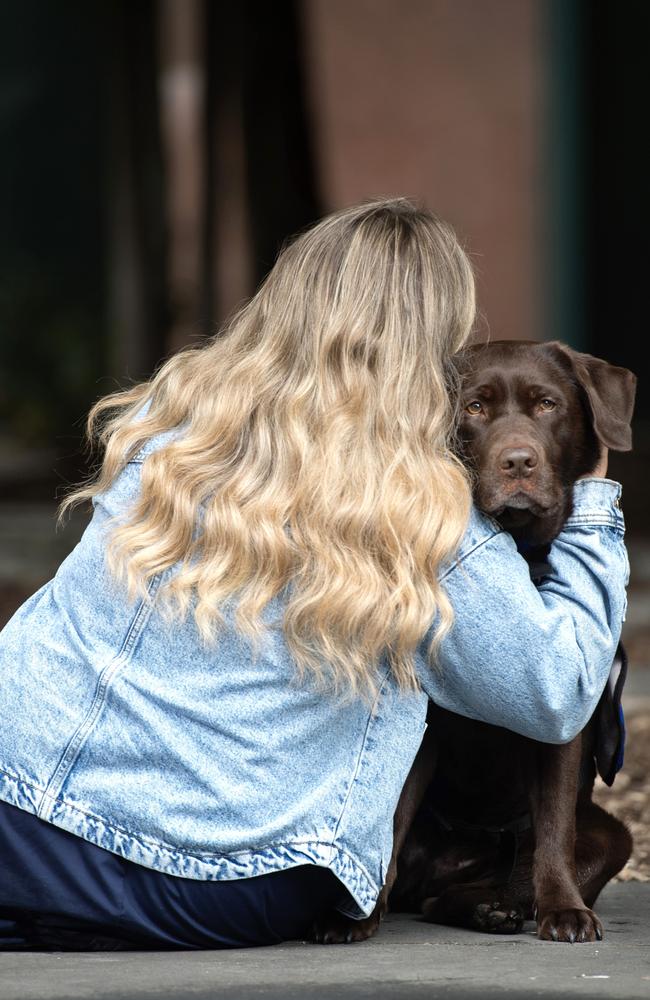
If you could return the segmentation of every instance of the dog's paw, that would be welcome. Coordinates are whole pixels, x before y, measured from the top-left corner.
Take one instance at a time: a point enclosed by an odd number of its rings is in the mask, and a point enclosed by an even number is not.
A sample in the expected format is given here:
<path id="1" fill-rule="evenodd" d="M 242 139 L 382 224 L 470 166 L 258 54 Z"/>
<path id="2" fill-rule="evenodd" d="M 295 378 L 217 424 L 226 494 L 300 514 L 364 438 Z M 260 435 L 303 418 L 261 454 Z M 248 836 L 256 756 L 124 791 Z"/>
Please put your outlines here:
<path id="1" fill-rule="evenodd" d="M 538 916 L 537 934 L 543 940 L 572 943 L 579 942 L 592 942 L 603 939 L 603 927 L 598 917 L 589 908 L 566 908 L 568 909 L 552 910 Z"/>
<path id="2" fill-rule="evenodd" d="M 366 940 L 375 934 L 379 926 L 380 918 L 374 914 L 367 918 L 359 921 L 347 917 L 333 910 L 314 922 L 311 938 L 315 943 L 328 944 L 353 943 Z"/>
<path id="3" fill-rule="evenodd" d="M 475 907 L 472 917 L 472 924 L 478 930 L 489 933 L 513 934 L 521 932 L 524 922 L 524 913 L 518 906 L 504 906 L 499 900 L 488 903 L 481 903 Z"/>

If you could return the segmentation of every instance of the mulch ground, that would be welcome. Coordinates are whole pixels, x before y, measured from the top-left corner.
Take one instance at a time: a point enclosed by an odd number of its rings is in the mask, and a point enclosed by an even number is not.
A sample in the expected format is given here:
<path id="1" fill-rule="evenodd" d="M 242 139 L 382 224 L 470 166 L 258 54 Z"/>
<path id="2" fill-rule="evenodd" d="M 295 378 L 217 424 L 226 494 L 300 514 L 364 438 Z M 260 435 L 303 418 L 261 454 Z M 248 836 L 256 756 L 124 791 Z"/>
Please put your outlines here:
<path id="1" fill-rule="evenodd" d="M 616 777 L 613 785 L 610 789 L 598 778 L 594 793 L 595 801 L 626 824 L 633 836 L 634 848 L 629 862 L 616 878 L 621 881 L 650 881 L 650 699 L 645 699 L 643 704 L 639 698 L 639 706 L 626 709 L 626 739 L 624 767 Z"/>

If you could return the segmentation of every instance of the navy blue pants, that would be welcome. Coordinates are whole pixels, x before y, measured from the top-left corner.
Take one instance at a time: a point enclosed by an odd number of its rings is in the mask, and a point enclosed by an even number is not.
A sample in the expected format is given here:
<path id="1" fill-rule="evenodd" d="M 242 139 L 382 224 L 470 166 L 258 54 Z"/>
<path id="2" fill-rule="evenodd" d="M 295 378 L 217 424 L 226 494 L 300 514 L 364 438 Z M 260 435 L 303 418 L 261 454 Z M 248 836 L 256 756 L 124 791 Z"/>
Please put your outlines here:
<path id="1" fill-rule="evenodd" d="M 31 814 L 0 801 L 0 950 L 75 950 L 208 949 L 265 945 L 306 937 L 315 918 L 347 894 L 339 880 L 327 869 L 306 865 L 253 878 L 223 881 L 201 881 L 171 876 L 136 864 L 43 821 Z"/>

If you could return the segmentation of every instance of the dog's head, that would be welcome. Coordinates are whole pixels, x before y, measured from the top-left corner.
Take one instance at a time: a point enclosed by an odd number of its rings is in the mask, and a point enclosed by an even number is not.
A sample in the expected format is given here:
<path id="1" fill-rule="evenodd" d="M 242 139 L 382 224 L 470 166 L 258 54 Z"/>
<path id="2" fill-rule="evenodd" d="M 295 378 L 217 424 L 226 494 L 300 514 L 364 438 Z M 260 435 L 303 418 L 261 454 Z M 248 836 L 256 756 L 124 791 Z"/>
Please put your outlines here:
<path id="1" fill-rule="evenodd" d="M 479 507 L 497 519 L 515 538 L 536 545 L 548 544 L 557 534 L 571 511 L 572 486 L 577 478 L 594 470 L 602 444 L 615 451 L 631 450 L 631 422 L 637 378 L 628 370 L 572 349 L 558 342 L 497 341 L 468 347 L 457 359 L 462 379 L 462 412 L 459 438 L 464 457 L 475 473 L 475 501 Z"/>

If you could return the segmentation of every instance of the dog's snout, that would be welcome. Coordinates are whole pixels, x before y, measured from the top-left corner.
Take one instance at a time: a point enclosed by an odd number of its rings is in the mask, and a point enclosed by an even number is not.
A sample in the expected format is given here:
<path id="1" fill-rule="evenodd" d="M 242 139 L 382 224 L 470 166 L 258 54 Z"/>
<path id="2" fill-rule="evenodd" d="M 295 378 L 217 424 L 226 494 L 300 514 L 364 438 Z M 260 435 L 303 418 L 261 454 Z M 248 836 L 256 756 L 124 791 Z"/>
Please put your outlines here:
<path id="1" fill-rule="evenodd" d="M 538 464 L 538 456 L 536 451 L 531 447 L 521 447 L 507 448 L 500 453 L 498 460 L 499 468 L 507 475 L 513 478 L 527 478 L 531 476 Z"/>

